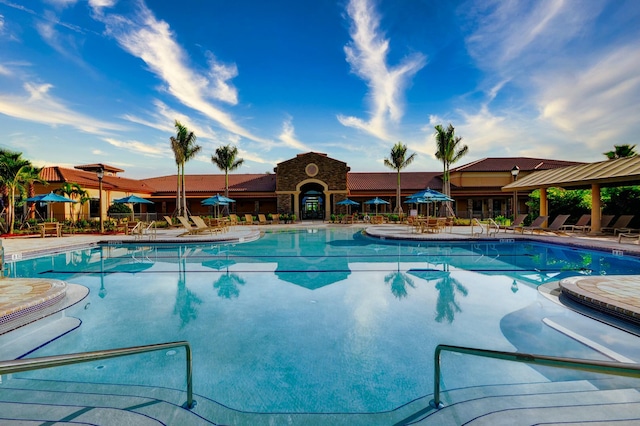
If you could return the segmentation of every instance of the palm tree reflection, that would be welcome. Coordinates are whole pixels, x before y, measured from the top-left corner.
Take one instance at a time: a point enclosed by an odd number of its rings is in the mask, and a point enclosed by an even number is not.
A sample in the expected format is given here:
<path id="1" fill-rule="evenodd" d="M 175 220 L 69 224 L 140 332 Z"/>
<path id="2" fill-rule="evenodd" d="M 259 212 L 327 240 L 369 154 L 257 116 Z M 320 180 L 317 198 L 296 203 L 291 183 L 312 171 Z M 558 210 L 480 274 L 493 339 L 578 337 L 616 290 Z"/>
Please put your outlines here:
<path id="1" fill-rule="evenodd" d="M 226 273 L 222 275 L 214 282 L 213 287 L 218 290 L 218 296 L 228 299 L 234 298 L 239 296 L 239 290 L 238 285 L 245 285 L 245 280 L 236 274 L 230 273 L 227 268 Z"/>
<path id="2" fill-rule="evenodd" d="M 401 248 L 399 244 L 397 247 L 397 270 L 392 272 L 386 276 L 385 276 L 384 280 L 386 284 L 390 284 L 392 293 L 397 299 L 401 299 L 408 296 L 407 285 L 411 287 L 411 288 L 415 288 L 415 286 L 412 279 L 407 276 L 407 274 L 400 271 L 400 252 Z"/>
<path id="3" fill-rule="evenodd" d="M 446 275 L 439 279 L 435 287 L 439 292 L 436 307 L 436 321 L 441 322 L 445 320 L 449 323 L 453 322 L 456 313 L 460 313 L 462 311 L 456 300 L 456 291 L 466 297 L 469 291 L 456 279 L 452 277 L 448 271 Z"/>
<path id="4" fill-rule="evenodd" d="M 186 253 L 182 253 L 182 248 L 180 248 L 180 258 L 178 262 L 179 267 L 178 282 L 178 286 L 176 294 L 176 302 L 175 302 L 173 314 L 179 316 L 181 321 L 181 329 L 192 320 L 196 319 L 198 314 L 196 307 L 196 305 L 202 304 L 202 300 L 197 295 L 187 288 L 186 281 Z"/>

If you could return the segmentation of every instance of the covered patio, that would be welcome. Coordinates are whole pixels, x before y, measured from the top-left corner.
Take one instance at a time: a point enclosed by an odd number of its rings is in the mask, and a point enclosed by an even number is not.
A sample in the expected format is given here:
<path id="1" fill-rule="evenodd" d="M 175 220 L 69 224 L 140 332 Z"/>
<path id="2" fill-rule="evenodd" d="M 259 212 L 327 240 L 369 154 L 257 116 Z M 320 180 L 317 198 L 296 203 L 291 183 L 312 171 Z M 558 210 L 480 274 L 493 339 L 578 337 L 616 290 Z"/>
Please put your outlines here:
<path id="1" fill-rule="evenodd" d="M 591 220 L 591 234 L 601 233 L 601 187 L 609 187 L 635 185 L 640 184 L 640 156 L 631 157 L 566 167 L 535 172 L 502 188 L 502 190 L 510 192 L 540 190 L 540 215 L 549 215 L 547 192 L 548 187 L 558 187 L 566 189 L 586 189 L 591 188 L 592 199 Z"/>

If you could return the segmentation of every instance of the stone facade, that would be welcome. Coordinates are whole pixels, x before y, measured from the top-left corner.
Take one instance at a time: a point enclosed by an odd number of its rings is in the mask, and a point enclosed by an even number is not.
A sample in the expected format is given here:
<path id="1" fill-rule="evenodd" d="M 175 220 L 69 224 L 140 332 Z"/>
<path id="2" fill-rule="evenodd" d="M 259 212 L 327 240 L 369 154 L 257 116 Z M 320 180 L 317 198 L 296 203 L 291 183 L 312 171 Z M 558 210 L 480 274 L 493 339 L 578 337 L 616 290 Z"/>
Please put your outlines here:
<path id="1" fill-rule="evenodd" d="M 306 181 L 321 181 L 325 183 L 329 191 L 347 191 L 347 174 L 349 170 L 347 163 L 330 158 L 326 154 L 312 153 L 299 154 L 294 158 L 278 164 L 276 168 L 276 192 L 289 191 L 297 191 L 300 183 Z M 317 166 L 317 170 L 312 166 Z"/>

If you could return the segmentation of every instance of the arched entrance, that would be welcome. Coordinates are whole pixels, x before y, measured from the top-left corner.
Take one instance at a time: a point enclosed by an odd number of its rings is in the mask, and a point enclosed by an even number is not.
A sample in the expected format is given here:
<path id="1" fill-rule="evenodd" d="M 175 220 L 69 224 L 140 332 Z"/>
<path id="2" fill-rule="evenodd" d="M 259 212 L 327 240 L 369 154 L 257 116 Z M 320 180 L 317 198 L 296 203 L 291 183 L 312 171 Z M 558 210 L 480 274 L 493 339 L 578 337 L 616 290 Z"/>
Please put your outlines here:
<path id="1" fill-rule="evenodd" d="M 324 220 L 325 212 L 326 200 L 324 192 L 325 188 L 319 183 L 312 182 L 302 185 L 300 188 L 300 206 L 299 204 L 300 218 L 303 220 Z"/>

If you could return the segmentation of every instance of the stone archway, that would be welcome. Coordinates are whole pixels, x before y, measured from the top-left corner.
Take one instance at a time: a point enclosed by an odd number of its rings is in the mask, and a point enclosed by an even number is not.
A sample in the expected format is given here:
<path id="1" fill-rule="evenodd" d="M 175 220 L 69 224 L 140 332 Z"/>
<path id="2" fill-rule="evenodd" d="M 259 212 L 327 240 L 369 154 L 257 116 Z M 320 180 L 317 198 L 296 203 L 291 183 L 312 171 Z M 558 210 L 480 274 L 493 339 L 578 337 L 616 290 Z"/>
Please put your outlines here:
<path id="1" fill-rule="evenodd" d="M 297 212 L 297 216 L 302 220 L 324 220 L 330 213 L 330 207 L 328 191 L 328 187 L 326 183 L 317 179 L 307 179 L 296 184 L 295 205 Z"/>

